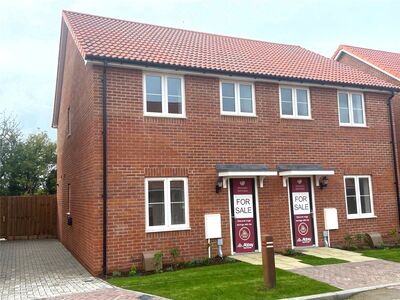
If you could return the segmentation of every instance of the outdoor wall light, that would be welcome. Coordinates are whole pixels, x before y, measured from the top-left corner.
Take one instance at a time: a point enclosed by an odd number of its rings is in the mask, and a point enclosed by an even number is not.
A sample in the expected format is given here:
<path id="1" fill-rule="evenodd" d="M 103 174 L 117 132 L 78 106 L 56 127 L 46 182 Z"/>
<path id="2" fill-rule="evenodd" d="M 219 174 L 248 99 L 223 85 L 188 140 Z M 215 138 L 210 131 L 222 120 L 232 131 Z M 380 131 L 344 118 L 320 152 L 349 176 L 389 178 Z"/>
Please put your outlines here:
<path id="1" fill-rule="evenodd" d="M 218 179 L 216 183 L 216 193 L 219 193 L 221 190 L 223 186 L 223 179 L 222 177 L 218 177 Z"/>
<path id="2" fill-rule="evenodd" d="M 319 183 L 320 189 L 322 189 L 328 186 L 328 180 L 327 176 L 323 176 L 325 177 L 320 177 L 319 179 Z"/>

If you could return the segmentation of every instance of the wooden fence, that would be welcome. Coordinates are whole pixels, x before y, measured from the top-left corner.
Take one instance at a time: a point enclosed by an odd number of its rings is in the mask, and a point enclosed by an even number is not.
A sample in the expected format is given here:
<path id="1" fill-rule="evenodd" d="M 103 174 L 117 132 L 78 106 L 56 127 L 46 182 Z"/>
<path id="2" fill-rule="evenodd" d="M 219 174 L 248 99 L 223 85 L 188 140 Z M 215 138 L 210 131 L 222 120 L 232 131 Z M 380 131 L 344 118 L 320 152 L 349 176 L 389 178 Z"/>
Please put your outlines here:
<path id="1" fill-rule="evenodd" d="M 57 236 L 57 206 L 56 195 L 42 195 L 38 196 L 0 196 L 0 238 L 11 239 L 28 239 L 49 238 L 53 238 Z"/>

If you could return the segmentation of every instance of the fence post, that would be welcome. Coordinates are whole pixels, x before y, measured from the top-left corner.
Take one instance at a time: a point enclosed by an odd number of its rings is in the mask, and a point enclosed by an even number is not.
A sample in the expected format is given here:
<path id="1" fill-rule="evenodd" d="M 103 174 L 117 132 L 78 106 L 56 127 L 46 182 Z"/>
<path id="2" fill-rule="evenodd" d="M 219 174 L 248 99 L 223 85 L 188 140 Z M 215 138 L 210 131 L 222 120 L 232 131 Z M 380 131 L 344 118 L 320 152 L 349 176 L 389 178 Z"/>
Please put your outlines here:
<path id="1" fill-rule="evenodd" d="M 272 235 L 266 235 L 262 237 L 262 253 L 263 271 L 264 283 L 265 287 L 269 288 L 273 288 L 276 287 L 276 280 L 275 261 L 274 252 L 273 239 Z"/>

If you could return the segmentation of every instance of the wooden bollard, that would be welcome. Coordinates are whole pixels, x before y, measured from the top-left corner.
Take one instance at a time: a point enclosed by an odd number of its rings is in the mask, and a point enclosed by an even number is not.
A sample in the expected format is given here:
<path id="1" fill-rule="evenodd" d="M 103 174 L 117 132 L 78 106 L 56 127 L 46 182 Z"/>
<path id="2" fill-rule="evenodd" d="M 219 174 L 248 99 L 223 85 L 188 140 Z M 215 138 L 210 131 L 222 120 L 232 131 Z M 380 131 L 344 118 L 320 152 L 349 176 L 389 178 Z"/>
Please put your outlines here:
<path id="1" fill-rule="evenodd" d="M 270 235 L 266 235 L 262 237 L 262 252 L 263 274 L 265 287 L 269 288 L 273 288 L 276 287 L 276 280 L 275 261 L 274 252 L 273 237 Z"/>

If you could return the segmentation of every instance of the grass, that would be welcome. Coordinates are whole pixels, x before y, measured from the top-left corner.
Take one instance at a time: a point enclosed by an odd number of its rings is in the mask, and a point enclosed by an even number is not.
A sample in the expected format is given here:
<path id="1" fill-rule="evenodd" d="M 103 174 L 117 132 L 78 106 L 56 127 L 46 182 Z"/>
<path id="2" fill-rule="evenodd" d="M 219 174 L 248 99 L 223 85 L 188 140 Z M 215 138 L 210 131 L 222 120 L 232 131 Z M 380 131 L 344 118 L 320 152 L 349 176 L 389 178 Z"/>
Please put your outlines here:
<path id="1" fill-rule="evenodd" d="M 366 256 L 380 259 L 392 261 L 396 262 L 400 262 L 400 248 L 385 248 L 383 249 L 374 249 L 360 250 L 356 251 L 359 252 Z"/>
<path id="2" fill-rule="evenodd" d="M 173 272 L 168 272 L 145 276 L 121 277 L 114 277 L 108 280 L 112 284 L 124 288 L 162 296 L 173 299 L 266 299 L 276 299 L 337 291 L 338 289 L 327 284 L 316 281 L 303 276 L 286 271 L 277 269 L 277 288 L 268 290 L 263 287 L 263 278 L 261 266 L 257 266 L 244 263 L 234 263 L 232 264 L 227 264 L 185 269 Z"/>
<path id="3" fill-rule="evenodd" d="M 307 255 L 300 253 L 298 253 L 294 255 L 289 256 L 299 260 L 304 263 L 315 266 L 321 265 L 336 264 L 344 263 L 349 262 L 344 260 L 333 258 L 322 258 L 310 255 L 307 254 Z"/>

